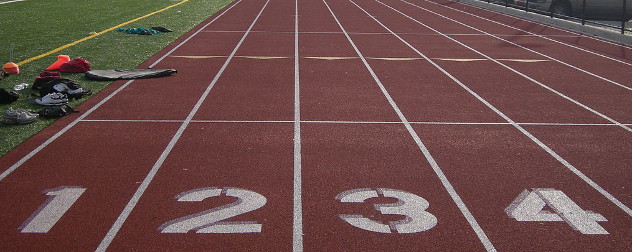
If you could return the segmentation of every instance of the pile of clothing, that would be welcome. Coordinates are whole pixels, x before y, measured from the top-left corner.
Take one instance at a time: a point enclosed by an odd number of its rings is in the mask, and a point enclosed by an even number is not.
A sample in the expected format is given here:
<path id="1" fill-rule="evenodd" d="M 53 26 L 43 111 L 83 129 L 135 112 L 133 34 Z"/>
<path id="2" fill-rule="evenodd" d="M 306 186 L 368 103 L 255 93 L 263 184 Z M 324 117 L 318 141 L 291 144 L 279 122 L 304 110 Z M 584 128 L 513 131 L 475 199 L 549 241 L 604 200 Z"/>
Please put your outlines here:
<path id="1" fill-rule="evenodd" d="M 73 108 L 68 105 L 69 100 L 79 99 L 92 94 L 92 90 L 86 90 L 73 80 L 62 78 L 61 72 L 78 73 L 86 72 L 90 70 L 90 63 L 85 60 L 80 58 L 72 59 L 65 55 L 59 55 L 57 61 L 40 73 L 35 79 L 32 89 L 39 93 L 39 98 L 35 99 L 35 103 L 47 107 L 36 113 L 23 109 L 13 109 L 12 107 L 4 111 L 2 115 L 2 123 L 9 124 L 28 124 L 34 122 L 38 117 L 49 118 L 56 118 L 76 112 Z M 0 104 L 9 104 L 15 102 L 20 98 L 20 94 L 16 92 L 25 88 L 29 85 L 25 83 L 14 86 L 14 91 L 7 90 L 0 88 Z M 5 71 L 0 71 L 0 77 L 4 77 L 6 73 Z"/>
<path id="2" fill-rule="evenodd" d="M 35 102 L 40 105 L 49 106 L 63 105 L 68 103 L 68 100 L 79 99 L 92 93 L 91 90 L 84 90 L 79 84 L 72 80 L 62 78 L 59 76 L 43 83 L 36 81 L 32 88 L 34 90 L 39 90 L 40 98 L 36 99 Z M 51 78 L 51 74 L 56 74 L 53 72 L 43 72 L 39 75 L 44 79 Z"/>

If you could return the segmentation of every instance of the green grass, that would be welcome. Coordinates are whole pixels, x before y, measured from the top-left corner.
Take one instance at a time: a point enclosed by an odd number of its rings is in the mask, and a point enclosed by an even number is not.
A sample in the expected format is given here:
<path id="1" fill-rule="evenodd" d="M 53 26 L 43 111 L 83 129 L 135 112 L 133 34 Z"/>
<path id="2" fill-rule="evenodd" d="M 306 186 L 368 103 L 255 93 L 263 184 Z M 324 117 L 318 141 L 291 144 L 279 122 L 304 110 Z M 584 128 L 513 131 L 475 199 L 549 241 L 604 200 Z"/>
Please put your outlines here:
<path id="1" fill-rule="evenodd" d="M 99 32 L 114 26 L 180 2 L 172 0 L 110 0 L 106 1 L 70 0 L 28 0 L 26 1 L 0 5 L 0 66 L 9 61 L 9 48 L 14 47 L 12 61 L 16 63 L 41 54 L 88 36 L 93 32 Z M 11 90 L 14 85 L 25 82 L 31 85 L 38 74 L 57 59 L 58 54 L 68 55 L 72 58 L 80 57 L 89 61 L 94 69 L 113 69 L 134 68 L 157 52 L 231 2 L 233 0 L 191 0 L 173 8 L 127 25 L 122 28 L 162 26 L 175 31 L 171 33 L 164 33 L 148 36 L 136 35 L 113 31 L 109 32 L 46 57 L 21 65 L 19 74 L 10 76 L 0 81 L 0 88 Z M 8 125 L 0 124 L 0 156 L 5 154 L 27 139 L 47 126 L 55 120 L 39 119 L 30 125 Z M 0 105 L 0 114 L 10 107 L 38 111 L 44 108 L 35 103 L 32 89 L 20 91 L 21 97 L 17 102 L 7 105 Z M 87 89 L 97 92 L 111 83 L 86 80 L 82 74 L 72 74 L 62 73 L 62 77 L 74 80 Z M 85 101 L 85 98 L 69 104 L 74 107 Z"/>

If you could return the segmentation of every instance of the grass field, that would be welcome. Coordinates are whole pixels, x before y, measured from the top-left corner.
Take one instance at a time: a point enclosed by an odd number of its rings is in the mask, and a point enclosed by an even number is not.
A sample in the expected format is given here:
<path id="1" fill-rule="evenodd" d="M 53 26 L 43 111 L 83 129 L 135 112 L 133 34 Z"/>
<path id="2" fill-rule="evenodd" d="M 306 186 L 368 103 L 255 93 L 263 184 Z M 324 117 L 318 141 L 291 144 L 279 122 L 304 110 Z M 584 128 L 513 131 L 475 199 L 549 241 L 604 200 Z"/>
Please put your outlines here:
<path id="1" fill-rule="evenodd" d="M 18 63 L 89 36 L 94 32 L 100 32 L 123 23 L 182 2 L 174 0 L 111 0 L 105 1 L 83 0 L 28 0 L 0 5 L 0 65 L 10 61 Z M 233 0 L 189 0 L 179 5 L 126 25 L 121 28 L 162 26 L 175 31 L 171 33 L 163 33 L 150 36 L 133 35 L 115 31 L 108 32 L 37 60 L 26 62 L 20 65 L 20 74 L 10 76 L 0 81 L 0 88 L 11 90 L 14 85 L 25 82 L 31 85 L 37 75 L 56 60 L 58 54 L 68 55 L 72 58 L 80 57 L 89 61 L 94 69 L 113 69 L 134 68 L 170 43 L 225 6 Z M 0 124 L 0 157 L 16 146 L 54 121 L 49 119 L 39 119 L 35 122 L 27 125 L 8 125 Z M 7 105 L 0 105 L 0 114 L 10 107 L 38 111 L 44 108 L 35 103 L 31 94 L 35 92 L 30 89 L 19 91 L 21 98 L 17 102 Z M 86 80 L 82 74 L 72 74 L 62 73 L 62 77 L 74 80 L 86 88 L 97 92 L 111 83 Z M 69 104 L 74 107 L 83 102 L 85 98 Z"/>

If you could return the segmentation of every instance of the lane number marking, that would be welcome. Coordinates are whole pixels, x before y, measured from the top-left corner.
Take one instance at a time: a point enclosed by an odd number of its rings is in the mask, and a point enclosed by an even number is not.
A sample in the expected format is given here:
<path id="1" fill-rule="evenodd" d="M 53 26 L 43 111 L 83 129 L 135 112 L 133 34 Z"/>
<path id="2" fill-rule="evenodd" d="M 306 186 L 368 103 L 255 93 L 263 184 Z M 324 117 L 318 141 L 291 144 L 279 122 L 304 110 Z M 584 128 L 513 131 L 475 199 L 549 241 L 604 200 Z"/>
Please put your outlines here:
<path id="1" fill-rule="evenodd" d="M 584 210 L 573 201 L 562 191 L 550 188 L 533 188 L 532 191 L 525 189 L 505 210 L 508 216 L 519 221 L 528 221 L 551 222 L 564 221 L 574 229 L 584 234 L 594 235 L 597 234 L 610 234 L 596 222 L 600 221 L 604 222 L 608 220 L 600 214 Z M 554 211 L 543 210 L 547 205 Z"/>
<path id="2" fill-rule="evenodd" d="M 225 221 L 229 219 L 259 209 L 267 203 L 267 199 L 259 193 L 245 189 L 230 187 L 219 188 L 215 187 L 193 189 L 179 194 L 174 198 L 180 202 L 199 202 L 208 198 L 224 196 L 237 198 L 234 202 L 166 222 L 157 228 L 163 233 L 187 233 L 193 230 L 197 233 L 222 233 L 226 234 L 247 233 L 262 233 L 262 224 L 255 221 Z M 365 203 L 367 199 L 382 198 L 395 198 L 398 202 L 385 204 L 372 204 L 376 211 L 385 215 L 404 215 L 402 220 L 387 222 L 368 218 L 362 215 L 352 214 L 338 214 L 341 219 L 352 226 L 368 231 L 380 233 L 398 233 L 403 234 L 423 232 L 433 228 L 438 224 L 438 219 L 432 214 L 426 211 L 430 205 L 426 199 L 406 191 L 384 188 L 362 188 L 344 191 L 334 198 L 342 203 Z M 584 210 L 562 191 L 550 188 L 534 188 L 525 190 L 504 210 L 508 216 L 518 221 L 541 222 L 565 222 L 575 230 L 587 235 L 601 235 L 610 234 L 598 222 L 609 221 L 600 214 Z M 81 196 L 87 189 L 75 186 L 61 186 L 53 189 L 48 189 L 41 192 L 50 197 L 19 227 L 22 233 L 48 233 L 53 227 Z"/>
<path id="3" fill-rule="evenodd" d="M 53 189 L 44 190 L 43 193 L 49 197 L 19 228 L 22 233 L 47 233 L 71 207 L 85 191 L 86 188 L 67 186 L 61 186 Z"/>
<path id="4" fill-rule="evenodd" d="M 249 212 L 256 210 L 264 206 L 268 200 L 265 197 L 258 193 L 246 189 L 227 187 L 222 189 L 213 187 L 202 188 L 184 192 L 174 198 L 179 201 L 190 202 L 198 202 L 211 197 L 217 197 L 223 194 L 227 196 L 238 198 L 235 202 L 194 214 L 175 219 L 162 224 L 158 229 L 163 233 L 186 233 L 192 230 L 196 230 L 196 233 L 260 233 L 262 229 L 262 225 L 254 221 L 228 222 L 224 220 Z"/>
<path id="5" fill-rule="evenodd" d="M 381 196 L 395 198 L 399 201 L 389 204 L 374 204 L 375 209 L 383 214 L 393 214 L 406 216 L 403 220 L 395 221 L 391 221 L 387 224 L 367 218 L 361 215 L 341 214 L 338 216 L 344 221 L 353 226 L 364 230 L 381 233 L 416 233 L 425 231 L 430 229 L 437 225 L 438 221 L 436 217 L 430 213 L 425 211 L 429 206 L 429 202 L 423 198 L 411 193 L 395 189 L 381 188 L 374 189 L 366 188 L 345 191 L 337 195 L 336 199 L 344 203 L 362 203 L 366 200 L 372 198 L 377 198 Z"/>

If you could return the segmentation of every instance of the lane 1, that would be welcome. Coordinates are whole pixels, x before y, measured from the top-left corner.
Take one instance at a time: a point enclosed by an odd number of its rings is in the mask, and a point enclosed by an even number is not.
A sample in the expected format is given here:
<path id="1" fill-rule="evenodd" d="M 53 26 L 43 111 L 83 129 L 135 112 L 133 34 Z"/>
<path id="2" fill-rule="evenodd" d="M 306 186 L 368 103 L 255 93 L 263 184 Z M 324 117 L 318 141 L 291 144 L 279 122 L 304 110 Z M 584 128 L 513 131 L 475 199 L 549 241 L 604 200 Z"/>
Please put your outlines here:
<path id="1" fill-rule="evenodd" d="M 81 122 L 70 130 L 62 137 L 53 142 L 11 174 L 0 183 L 1 215 L 0 220 L 3 224 L 0 229 L 1 237 L 0 247 L 5 251 L 79 251 L 94 250 L 110 227 L 127 201 L 166 145 L 178 125 L 173 123 L 151 123 Z M 63 190 L 69 188 L 81 188 L 86 190 L 73 201 L 67 197 L 78 196 L 71 191 Z M 63 207 L 69 208 L 62 212 Z M 129 134 L 130 130 L 136 133 Z"/>
<path id="2" fill-rule="evenodd" d="M 77 115 L 70 115 L 57 121 L 46 130 L 38 134 L 3 159 L 3 168 L 14 163 L 16 155 L 27 153 L 33 149 L 42 148 L 17 169 L 2 180 L 2 205 L 3 210 L 2 250 L 9 251 L 33 250 L 38 251 L 87 251 L 95 249 L 148 171 L 163 150 L 178 127 L 179 123 L 142 123 L 77 121 Z M 114 83 L 76 109 L 84 113 L 117 90 L 128 81 L 120 81 Z M 161 56 L 156 56 L 148 61 L 154 62 Z M 116 108 L 122 111 L 130 107 Z M 185 38 L 180 38 L 177 43 L 183 42 Z M 187 33 L 188 38 L 195 32 Z M 64 134 L 57 133 L 63 129 Z"/>

